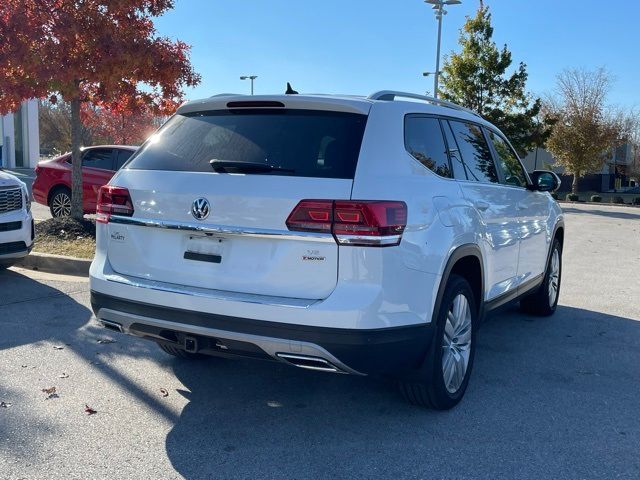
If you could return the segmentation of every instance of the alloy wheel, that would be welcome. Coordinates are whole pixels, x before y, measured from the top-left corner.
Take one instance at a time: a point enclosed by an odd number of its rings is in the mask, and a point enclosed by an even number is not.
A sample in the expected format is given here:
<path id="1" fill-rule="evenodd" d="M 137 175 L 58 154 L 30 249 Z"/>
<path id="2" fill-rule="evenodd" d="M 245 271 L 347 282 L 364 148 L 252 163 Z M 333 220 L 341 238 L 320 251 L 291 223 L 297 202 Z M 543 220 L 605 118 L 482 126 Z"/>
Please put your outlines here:
<path id="1" fill-rule="evenodd" d="M 554 305 L 558 295 L 559 287 L 560 265 L 560 254 L 557 248 L 553 252 L 551 261 L 548 287 L 548 293 L 549 305 L 552 306 Z"/>
<path id="2" fill-rule="evenodd" d="M 458 391 L 462 384 L 468 367 L 471 350 L 472 334 L 472 315 L 468 300 L 464 294 L 460 293 L 454 299 L 447 313 L 445 328 L 442 346 L 442 367 L 444 383 L 448 392 L 453 394 Z"/>
<path id="3" fill-rule="evenodd" d="M 52 211 L 54 217 L 58 217 L 69 216 L 71 212 L 71 199 L 68 194 L 64 192 L 61 192 L 56 194 L 52 200 Z"/>

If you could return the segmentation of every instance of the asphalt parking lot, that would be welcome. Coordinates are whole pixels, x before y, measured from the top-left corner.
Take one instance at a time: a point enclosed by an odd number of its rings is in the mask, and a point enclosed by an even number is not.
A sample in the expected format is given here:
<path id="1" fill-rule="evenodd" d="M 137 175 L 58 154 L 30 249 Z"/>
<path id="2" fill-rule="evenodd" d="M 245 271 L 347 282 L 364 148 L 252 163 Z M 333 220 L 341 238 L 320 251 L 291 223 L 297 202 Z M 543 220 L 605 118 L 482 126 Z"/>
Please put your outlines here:
<path id="1" fill-rule="evenodd" d="M 277 364 L 213 359 L 193 364 L 164 355 L 154 344 L 106 331 L 91 318 L 87 280 L 13 269 L 0 274 L 0 402 L 0 457 L 1 479 L 228 478 L 417 478 L 512 478 L 525 479 L 640 478 L 640 209 L 604 206 L 565 206 L 567 229 L 560 305 L 555 316 L 542 319 L 522 315 L 514 307 L 491 318 L 481 329 L 475 367 L 466 398 L 457 408 L 443 414 L 406 405 L 389 382 L 382 380 L 308 372 Z M 53 399 L 41 390 L 56 386 Z M 85 404 L 98 413 L 85 414 Z"/>

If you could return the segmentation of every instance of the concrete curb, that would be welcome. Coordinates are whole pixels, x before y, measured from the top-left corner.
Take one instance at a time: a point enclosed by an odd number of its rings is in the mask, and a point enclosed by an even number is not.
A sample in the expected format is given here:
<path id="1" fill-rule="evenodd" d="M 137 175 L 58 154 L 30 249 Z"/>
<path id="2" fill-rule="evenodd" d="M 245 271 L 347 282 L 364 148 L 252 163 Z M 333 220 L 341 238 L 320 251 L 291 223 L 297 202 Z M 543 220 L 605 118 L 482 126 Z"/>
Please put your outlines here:
<path id="1" fill-rule="evenodd" d="M 89 268 L 92 260 L 78 258 L 44 253 L 33 252 L 29 255 L 19 260 L 15 265 L 24 268 L 58 274 L 80 276 L 88 276 L 89 272 Z"/>
<path id="2" fill-rule="evenodd" d="M 590 205 L 610 207 L 621 207 L 636 208 L 640 208 L 640 205 L 626 204 L 619 204 L 607 202 L 596 202 L 578 201 L 556 200 L 556 202 L 564 204 Z"/>

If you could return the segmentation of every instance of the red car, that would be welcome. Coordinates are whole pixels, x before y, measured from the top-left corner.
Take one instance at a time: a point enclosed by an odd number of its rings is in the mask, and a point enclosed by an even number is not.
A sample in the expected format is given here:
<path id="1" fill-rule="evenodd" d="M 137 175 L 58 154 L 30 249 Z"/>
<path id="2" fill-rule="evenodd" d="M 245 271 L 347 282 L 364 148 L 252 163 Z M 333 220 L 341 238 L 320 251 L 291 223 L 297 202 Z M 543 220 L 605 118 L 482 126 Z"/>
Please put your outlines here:
<path id="1" fill-rule="evenodd" d="M 82 151 L 83 203 L 84 214 L 95 213 L 98 193 L 100 187 L 108 183 L 117 170 L 121 168 L 133 153 L 138 149 L 134 146 L 110 146 L 102 146 L 86 147 Z M 71 154 L 67 153 L 56 158 L 38 163 L 35 169 L 36 176 L 32 188 L 34 201 L 49 206 L 53 217 L 68 216 L 71 211 L 71 187 L 72 175 Z"/>

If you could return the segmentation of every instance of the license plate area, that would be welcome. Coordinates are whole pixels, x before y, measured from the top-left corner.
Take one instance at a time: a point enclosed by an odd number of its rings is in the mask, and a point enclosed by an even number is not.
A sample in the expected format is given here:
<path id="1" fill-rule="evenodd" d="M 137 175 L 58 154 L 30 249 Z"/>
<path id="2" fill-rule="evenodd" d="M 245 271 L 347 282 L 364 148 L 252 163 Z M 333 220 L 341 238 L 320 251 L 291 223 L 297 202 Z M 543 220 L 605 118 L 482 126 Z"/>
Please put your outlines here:
<path id="1" fill-rule="evenodd" d="M 185 260 L 211 263 L 216 264 L 221 264 L 226 242 L 224 238 L 201 235 L 188 235 L 185 241 L 185 247 L 183 257 Z"/>

